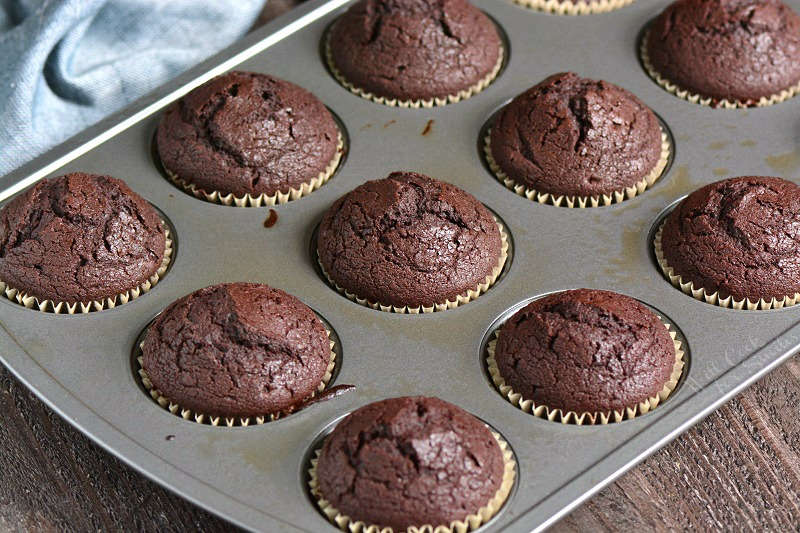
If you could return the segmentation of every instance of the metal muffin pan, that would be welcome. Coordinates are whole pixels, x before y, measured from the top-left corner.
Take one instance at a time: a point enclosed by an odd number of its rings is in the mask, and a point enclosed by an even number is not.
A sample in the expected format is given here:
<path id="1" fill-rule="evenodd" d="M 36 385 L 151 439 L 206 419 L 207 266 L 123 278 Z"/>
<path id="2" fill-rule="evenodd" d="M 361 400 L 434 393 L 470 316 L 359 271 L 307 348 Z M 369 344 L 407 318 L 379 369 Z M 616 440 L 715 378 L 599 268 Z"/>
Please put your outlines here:
<path id="1" fill-rule="evenodd" d="M 135 469 L 198 504 L 250 530 L 334 531 L 309 500 L 304 483 L 309 447 L 342 415 L 373 400 L 407 394 L 435 395 L 459 405 L 491 424 L 510 443 L 518 461 L 518 483 L 505 507 L 484 530 L 526 531 L 544 528 L 797 351 L 800 346 L 800 307 L 766 311 L 735 311 L 696 301 L 670 285 L 658 270 L 651 252 L 651 230 L 668 205 L 699 186 L 726 176 L 770 174 L 798 180 L 800 97 L 764 109 L 718 110 L 694 105 L 665 92 L 644 73 L 637 55 L 638 36 L 644 25 L 670 2 L 645 0 L 609 14 L 572 17 L 536 13 L 503 0 L 476 0 L 506 31 L 510 45 L 509 65 L 487 89 L 464 102 L 430 109 L 399 109 L 375 104 L 345 91 L 327 72 L 318 48 L 325 28 L 349 2 L 312 0 L 128 108 L 0 180 L 0 199 L 5 199 L 44 176 L 76 171 L 107 173 L 123 179 L 165 213 L 173 225 L 179 245 L 170 271 L 150 293 L 112 310 L 73 316 L 40 313 L 0 299 L 0 358 L 12 372 L 64 418 Z M 273 422 L 251 427 L 214 427 L 182 420 L 157 405 L 144 393 L 132 371 L 131 352 L 142 329 L 170 302 L 200 287 L 227 281 L 262 281 L 296 295 L 328 321 L 341 341 L 342 358 L 335 384 L 354 384 L 358 389 Z M 527 298 L 574 287 L 604 288 L 628 294 L 663 312 L 686 338 L 689 366 L 680 386 L 667 401 L 643 417 L 605 426 L 562 425 L 533 417 L 512 406 L 492 386 L 482 364 L 484 339 L 494 324 Z M 309 251 L 312 234 L 324 211 L 336 198 L 360 184 L 399 169 L 416 170 L 452 183 L 472 193 L 505 220 L 514 244 L 513 263 L 496 285 L 476 300 L 453 310 L 425 315 L 401 315 L 372 310 L 347 300 L 321 280 Z M 233 67 L 275 74 L 311 90 L 342 119 L 349 135 L 348 158 L 328 184 L 307 197 L 276 207 L 278 223 L 265 229 L 266 208 L 237 208 L 210 204 L 184 193 L 162 177 L 150 154 L 152 136 L 162 107 L 211 77 Z M 641 196 L 610 207 L 570 209 L 537 204 L 506 189 L 485 168 L 478 139 L 486 121 L 504 102 L 552 73 L 566 70 L 616 83 L 638 95 L 662 117 L 676 141 L 674 160 L 667 174 Z M 798 11 L 800 0 L 787 0 Z"/>

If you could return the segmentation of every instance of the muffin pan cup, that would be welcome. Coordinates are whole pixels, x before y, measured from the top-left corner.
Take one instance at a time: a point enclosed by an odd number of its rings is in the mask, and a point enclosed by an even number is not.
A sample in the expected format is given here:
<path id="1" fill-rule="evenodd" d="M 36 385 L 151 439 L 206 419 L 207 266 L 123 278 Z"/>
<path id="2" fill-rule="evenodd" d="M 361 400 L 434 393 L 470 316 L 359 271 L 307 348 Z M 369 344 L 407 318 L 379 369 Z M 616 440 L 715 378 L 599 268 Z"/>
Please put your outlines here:
<path id="1" fill-rule="evenodd" d="M 492 431 L 492 435 L 496 440 L 501 450 L 504 463 L 504 469 L 500 487 L 495 494 L 484 506 L 460 520 L 455 520 L 449 524 L 427 524 L 409 527 L 406 533 L 465 533 L 476 530 L 496 515 L 508 498 L 514 486 L 517 468 L 513 453 L 508 444 L 497 432 Z M 322 447 L 315 449 L 308 473 L 308 486 L 310 492 L 321 512 L 334 524 L 342 530 L 358 533 L 394 533 L 393 529 L 359 521 L 343 514 L 324 498 L 318 486 L 317 465 L 322 451 Z"/>
<path id="2" fill-rule="evenodd" d="M 246 194 L 242 196 L 236 196 L 232 193 L 226 193 L 219 191 L 209 191 L 199 188 L 194 184 L 183 179 L 165 167 L 162 167 L 164 172 L 173 183 L 189 194 L 206 201 L 228 206 L 245 207 L 259 207 L 280 205 L 307 196 L 324 185 L 335 173 L 341 161 L 345 148 L 344 139 L 340 131 L 335 155 L 323 171 L 316 177 L 298 187 L 292 187 L 286 192 L 279 191 L 271 195 L 264 193 L 258 195 Z"/>
<path id="3" fill-rule="evenodd" d="M 723 297 L 716 291 L 704 288 L 689 280 L 685 279 L 669 265 L 664 255 L 661 243 L 664 224 L 663 221 L 659 226 L 653 241 L 653 248 L 658 265 L 666 278 L 677 288 L 696 299 L 713 305 L 736 310 L 768 310 L 794 306 L 800 302 L 800 293 L 785 295 L 779 298 L 775 297 L 760 298 L 753 300 L 749 298 L 736 299 L 731 295 Z"/>
<path id="4" fill-rule="evenodd" d="M 525 412 L 544 419 L 564 424 L 588 425 L 599 424 L 603 425 L 628 420 L 648 413 L 667 399 L 677 386 L 685 368 L 684 354 L 682 343 L 677 337 L 677 333 L 669 324 L 664 323 L 674 343 L 675 355 L 675 362 L 669 379 L 658 393 L 634 405 L 617 410 L 590 412 L 567 411 L 560 408 L 556 408 L 525 398 L 508 384 L 499 369 L 495 357 L 495 351 L 501 328 L 499 326 L 492 334 L 492 340 L 487 343 L 486 351 L 487 355 L 486 361 L 488 373 L 500 393 L 512 404 Z"/>
<path id="5" fill-rule="evenodd" d="M 585 15 L 603 13 L 622 8 L 633 3 L 636 0 L 513 0 L 516 4 L 532 9 L 560 15 Z"/>
<path id="6" fill-rule="evenodd" d="M 4 281 L 0 280 L 0 293 L 9 300 L 30 309 L 57 314 L 83 314 L 111 309 L 129 302 L 150 291 L 167 272 L 173 255 L 173 242 L 168 224 L 162 220 L 162 224 L 165 229 L 165 249 L 162 261 L 156 271 L 148 278 L 134 287 L 116 295 L 97 300 L 73 302 L 54 301 L 50 299 L 41 299 L 22 290 L 11 286 Z"/>
<path id="7" fill-rule="evenodd" d="M 307 473 L 311 442 L 342 415 L 375 400 L 406 395 L 434 395 L 462 407 L 495 428 L 513 448 L 518 467 L 515 487 L 504 506 L 480 531 L 530 532 L 547 526 L 800 349 L 800 306 L 743 312 L 698 301 L 672 285 L 662 274 L 651 245 L 667 207 L 702 185 L 733 175 L 774 175 L 800 180 L 800 152 L 797 145 L 800 98 L 761 108 L 721 110 L 676 98 L 652 81 L 640 63 L 638 34 L 669 0 L 643 0 L 607 14 L 576 17 L 557 16 L 520 7 L 509 0 L 475 0 L 508 35 L 510 56 L 499 76 L 479 94 L 455 104 L 414 109 L 379 105 L 345 90 L 331 75 L 319 50 L 327 28 L 350 3 L 343 0 L 310 0 L 126 109 L 0 180 L 0 200 L 5 200 L 43 177 L 78 171 L 112 174 L 161 209 L 171 223 L 178 249 L 165 276 L 148 293 L 107 311 L 73 315 L 41 313 L 0 297 L 0 361 L 58 413 L 116 456 L 159 483 L 247 529 L 273 531 L 336 531 L 308 492 Z M 163 308 L 193 290 L 218 282 L 261 281 L 297 296 L 327 320 L 340 342 L 342 358 L 330 387 L 352 383 L 356 389 L 265 424 L 227 428 L 185 420 L 157 404 L 141 385 L 133 355 L 140 333 Z M 310 251 L 314 229 L 332 202 L 367 180 L 382 178 L 394 170 L 415 170 L 451 183 L 469 192 L 499 215 L 513 245 L 513 260 L 498 283 L 471 303 L 443 312 L 414 315 L 382 312 L 352 302 L 325 282 Z M 485 368 L 485 344 L 498 323 L 536 296 L 577 287 L 613 290 L 648 303 L 683 336 L 686 365 L 677 387 L 655 410 L 618 423 L 585 425 L 554 423 L 523 412 L 498 392 Z M 231 68 L 269 73 L 310 89 L 342 120 L 347 158 L 327 185 L 295 201 L 273 206 L 272 227 L 264 227 L 271 208 L 240 209 L 198 199 L 175 187 L 152 161 L 152 140 L 163 108 L 199 84 Z M 662 118 L 674 142 L 671 167 L 653 185 L 631 199 L 599 209 L 563 209 L 522 198 L 497 181 L 484 159 L 482 128 L 502 104 L 553 73 L 567 70 L 609 81 L 633 92 Z M 800 0 L 787 0 L 798 11 Z"/>
<path id="8" fill-rule="evenodd" d="M 333 59 L 330 44 L 330 31 L 325 38 L 324 53 L 326 62 L 330 72 L 339 83 L 354 94 L 373 102 L 391 107 L 410 108 L 418 109 L 457 103 L 478 94 L 491 84 L 499 74 L 505 61 L 506 51 L 501 43 L 498 60 L 488 75 L 470 87 L 454 94 L 437 96 L 429 99 L 413 99 L 405 100 L 377 95 L 358 87 L 346 79 L 346 78 L 336 66 Z"/>
<path id="9" fill-rule="evenodd" d="M 191 420 L 200 424 L 206 423 L 215 426 L 224 426 L 228 427 L 258 425 L 277 420 L 282 417 L 295 413 L 298 409 L 265 414 L 259 416 L 233 417 L 214 415 L 198 412 L 184 407 L 166 397 L 157 389 L 153 385 L 143 365 L 142 343 L 138 344 L 136 351 L 137 371 L 142 385 L 157 404 L 170 412 L 186 420 Z M 315 391 L 301 403 L 300 409 L 304 408 L 302 404 L 314 398 L 325 390 L 332 379 L 337 365 L 336 344 L 329 329 L 325 329 L 329 339 L 330 351 L 330 361 L 321 382 Z"/>
<path id="10" fill-rule="evenodd" d="M 473 301 L 492 287 L 502 275 L 510 254 L 510 245 L 508 236 L 502 224 L 496 220 L 501 240 L 501 249 L 497 264 L 489 275 L 476 287 L 443 302 L 429 305 L 409 306 L 410 305 L 400 306 L 371 301 L 355 294 L 337 284 L 325 270 L 318 256 L 317 261 L 322 274 L 332 287 L 352 301 L 370 308 L 386 312 L 391 312 L 403 314 L 411 314 L 430 313 L 452 309 Z"/>
<path id="11" fill-rule="evenodd" d="M 726 109 L 742 109 L 756 107 L 763 107 L 778 104 L 797 95 L 800 91 L 800 82 L 773 95 L 763 96 L 756 101 L 731 100 L 725 99 L 721 100 L 701 95 L 680 87 L 660 74 L 652 63 L 647 50 L 649 33 L 647 29 L 642 37 L 639 51 L 642 64 L 651 78 L 666 91 L 684 100 L 700 105 Z"/>
<path id="12" fill-rule="evenodd" d="M 516 181 L 500 168 L 493 156 L 491 150 L 491 128 L 487 128 L 483 149 L 486 162 L 497 180 L 519 195 L 542 204 L 549 204 L 557 207 L 580 208 L 608 206 L 634 198 L 643 193 L 650 187 L 663 175 L 668 166 L 671 155 L 671 143 L 667 134 L 662 128 L 660 157 L 653 169 L 641 180 L 626 188 L 606 194 L 594 196 L 580 196 L 558 195 L 551 193 L 538 191 Z"/>

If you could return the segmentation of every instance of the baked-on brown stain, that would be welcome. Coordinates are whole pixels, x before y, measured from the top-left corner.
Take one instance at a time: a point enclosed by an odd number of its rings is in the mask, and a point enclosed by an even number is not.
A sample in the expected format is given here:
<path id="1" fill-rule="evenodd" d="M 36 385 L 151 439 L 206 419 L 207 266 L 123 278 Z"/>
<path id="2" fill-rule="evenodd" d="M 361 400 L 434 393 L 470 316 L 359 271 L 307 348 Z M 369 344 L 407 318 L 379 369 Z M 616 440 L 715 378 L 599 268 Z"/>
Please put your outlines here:
<path id="1" fill-rule="evenodd" d="M 388 127 L 391 125 L 396 123 L 396 120 L 391 120 L 387 122 L 383 125 L 383 128 L 387 128 Z"/>
<path id="2" fill-rule="evenodd" d="M 730 174 L 730 173 L 729 169 L 723 167 L 713 168 L 713 173 L 717 176 L 725 176 Z"/>
<path id="3" fill-rule="evenodd" d="M 788 152 L 765 157 L 766 164 L 773 170 L 780 174 L 787 174 L 797 170 L 800 166 L 800 153 L 796 148 L 795 150 Z"/>
<path id="4" fill-rule="evenodd" d="M 708 149 L 713 150 L 721 150 L 728 146 L 729 142 L 727 141 L 715 141 L 717 142 L 712 142 L 708 145 Z"/>
<path id="5" fill-rule="evenodd" d="M 268 216 L 265 220 L 263 224 L 265 228 L 270 228 L 274 226 L 278 219 L 278 215 L 275 209 L 270 209 Z"/>
<path id="6" fill-rule="evenodd" d="M 426 136 L 430 133 L 432 129 L 432 125 L 433 125 L 435 121 L 434 119 L 430 119 L 427 123 L 421 134 L 422 136 Z"/>
<path id="7" fill-rule="evenodd" d="M 360 130 L 361 131 L 367 130 L 368 129 L 372 127 L 372 123 L 367 123 L 361 127 Z"/>
<path id="8" fill-rule="evenodd" d="M 746 139 L 748 140 L 743 140 L 740 142 L 740 146 L 745 147 L 753 147 L 757 145 L 757 141 L 750 139 Z"/>

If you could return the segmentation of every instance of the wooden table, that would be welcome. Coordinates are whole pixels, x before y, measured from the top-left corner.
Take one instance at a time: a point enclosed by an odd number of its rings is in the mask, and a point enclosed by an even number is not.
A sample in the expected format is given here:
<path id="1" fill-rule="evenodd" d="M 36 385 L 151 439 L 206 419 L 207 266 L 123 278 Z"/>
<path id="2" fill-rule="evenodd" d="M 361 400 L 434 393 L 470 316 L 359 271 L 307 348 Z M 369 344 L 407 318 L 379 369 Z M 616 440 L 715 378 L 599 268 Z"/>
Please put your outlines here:
<path id="1" fill-rule="evenodd" d="M 792 531 L 800 529 L 800 356 L 795 357 L 586 503 L 554 527 L 554 531 L 621 530 L 759 530 Z M 0 366 L 0 530 L 130 530 L 167 531 L 181 530 L 228 531 L 232 526 L 156 485 L 111 456 L 64 422 Z M 271 0 L 258 22 L 263 23 L 293 6 L 299 0 Z"/>

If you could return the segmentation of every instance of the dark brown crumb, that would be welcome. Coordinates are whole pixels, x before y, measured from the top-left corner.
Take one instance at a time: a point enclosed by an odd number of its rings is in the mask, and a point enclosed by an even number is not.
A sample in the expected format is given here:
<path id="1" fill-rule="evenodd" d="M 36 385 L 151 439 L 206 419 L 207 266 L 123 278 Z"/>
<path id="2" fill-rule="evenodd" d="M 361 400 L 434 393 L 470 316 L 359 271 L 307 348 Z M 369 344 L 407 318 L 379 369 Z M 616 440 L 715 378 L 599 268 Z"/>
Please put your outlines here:
<path id="1" fill-rule="evenodd" d="M 268 216 L 265 220 L 263 224 L 265 228 L 269 228 L 273 227 L 276 223 L 278 219 L 278 215 L 275 209 L 270 209 Z"/>
<path id="2" fill-rule="evenodd" d="M 426 136 L 430 133 L 432 129 L 432 125 L 433 125 L 435 121 L 434 119 L 429 119 L 423 131 L 422 132 L 422 136 Z"/>

